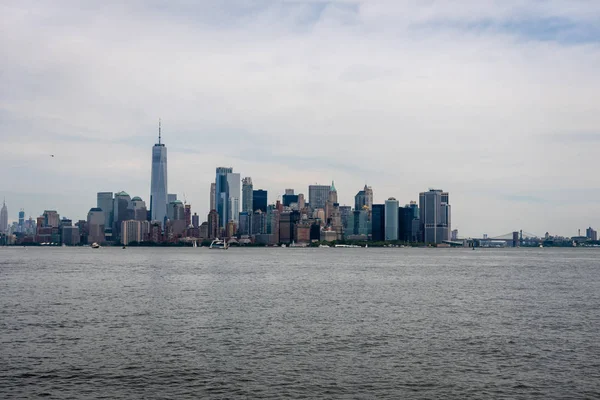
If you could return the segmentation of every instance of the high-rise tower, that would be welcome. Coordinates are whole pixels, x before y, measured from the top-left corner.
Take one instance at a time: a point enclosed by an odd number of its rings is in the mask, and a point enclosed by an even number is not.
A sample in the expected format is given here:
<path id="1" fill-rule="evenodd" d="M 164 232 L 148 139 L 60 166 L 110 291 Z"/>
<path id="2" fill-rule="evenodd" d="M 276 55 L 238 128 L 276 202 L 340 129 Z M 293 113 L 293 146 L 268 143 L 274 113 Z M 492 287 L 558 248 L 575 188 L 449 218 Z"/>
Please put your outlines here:
<path id="1" fill-rule="evenodd" d="M 247 212 L 251 214 L 254 210 L 253 209 L 253 185 L 251 177 L 245 177 L 242 181 L 242 212 Z"/>
<path id="2" fill-rule="evenodd" d="M 163 226 L 163 230 L 167 211 L 167 148 L 161 141 L 161 123 L 159 119 L 158 143 L 153 146 L 152 155 L 151 188 L 150 201 L 151 219 L 154 221 L 159 221 Z"/>
<path id="3" fill-rule="evenodd" d="M 2 208 L 0 210 L 0 232 L 3 233 L 7 232 L 8 228 L 8 213 L 5 201 L 4 199 Z"/>
<path id="4" fill-rule="evenodd" d="M 419 205 L 421 230 L 423 234 L 423 241 L 427 244 L 434 243 L 439 244 L 446 240 L 450 240 L 451 228 L 451 217 L 449 201 L 449 194 L 440 190 L 431 189 L 427 192 L 420 193 Z"/>

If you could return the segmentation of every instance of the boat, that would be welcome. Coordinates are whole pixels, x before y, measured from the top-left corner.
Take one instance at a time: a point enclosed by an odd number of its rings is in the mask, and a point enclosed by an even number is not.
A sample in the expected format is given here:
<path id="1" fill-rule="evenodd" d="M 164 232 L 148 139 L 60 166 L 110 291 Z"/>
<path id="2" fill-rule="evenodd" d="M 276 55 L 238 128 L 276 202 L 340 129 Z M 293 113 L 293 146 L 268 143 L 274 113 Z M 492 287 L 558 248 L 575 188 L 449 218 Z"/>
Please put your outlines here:
<path id="1" fill-rule="evenodd" d="M 197 248 L 197 241 L 193 241 L 193 248 Z"/>
<path id="2" fill-rule="evenodd" d="M 225 241 L 217 238 L 210 243 L 209 249 L 216 249 L 227 250 L 229 246 L 228 245 Z"/>
<path id="3" fill-rule="evenodd" d="M 100 248 L 100 245 L 97 243 L 95 242 L 91 244 L 91 248 L 96 249 Z"/>
<path id="4" fill-rule="evenodd" d="M 319 248 L 327 248 L 331 247 L 329 245 L 321 244 L 320 243 Z"/>
<path id="5" fill-rule="evenodd" d="M 286 248 L 286 246 L 283 242 L 281 245 L 282 248 Z"/>

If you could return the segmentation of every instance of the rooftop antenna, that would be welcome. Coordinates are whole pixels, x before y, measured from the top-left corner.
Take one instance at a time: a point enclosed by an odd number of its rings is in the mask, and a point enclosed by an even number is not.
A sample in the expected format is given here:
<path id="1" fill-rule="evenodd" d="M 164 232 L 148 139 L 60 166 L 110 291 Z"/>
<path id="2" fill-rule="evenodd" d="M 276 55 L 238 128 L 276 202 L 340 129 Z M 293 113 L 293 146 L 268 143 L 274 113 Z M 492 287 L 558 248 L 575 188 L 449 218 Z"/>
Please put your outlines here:
<path id="1" fill-rule="evenodd" d="M 159 117 L 159 126 L 158 130 L 159 136 L 159 141 L 158 143 L 160 146 L 161 142 L 161 120 Z"/>

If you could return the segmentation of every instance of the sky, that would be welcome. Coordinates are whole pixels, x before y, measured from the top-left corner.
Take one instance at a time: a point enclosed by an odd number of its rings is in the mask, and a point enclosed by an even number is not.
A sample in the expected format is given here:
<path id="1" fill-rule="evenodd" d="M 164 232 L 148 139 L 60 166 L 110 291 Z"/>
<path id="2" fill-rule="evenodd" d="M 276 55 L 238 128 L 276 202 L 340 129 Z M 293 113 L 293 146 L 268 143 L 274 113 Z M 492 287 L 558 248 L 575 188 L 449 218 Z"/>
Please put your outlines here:
<path id="1" fill-rule="evenodd" d="M 366 184 L 373 187 L 376 204 L 394 196 L 404 205 L 431 187 L 449 191 L 453 225 L 461 236 L 499 236 L 518 229 L 537 234 L 577 235 L 577 229 L 600 228 L 600 72 L 600 2 L 595 0 L 461 1 L 240 1 L 144 0 L 93 2 L 5 0 L 0 3 L 0 154 L 2 169 L 0 196 L 5 198 L 12 221 L 21 207 L 34 218 L 50 208 L 71 219 L 85 219 L 99 191 L 124 191 L 149 201 L 151 148 L 157 140 L 158 118 L 162 119 L 163 142 L 167 144 L 169 192 L 192 204 L 192 210 L 203 216 L 209 211 L 209 190 L 217 166 L 227 166 L 253 179 L 255 189 L 268 189 L 271 203 L 289 187 L 308 195 L 308 184 L 336 184 L 340 204 L 354 205 L 354 195 Z"/>

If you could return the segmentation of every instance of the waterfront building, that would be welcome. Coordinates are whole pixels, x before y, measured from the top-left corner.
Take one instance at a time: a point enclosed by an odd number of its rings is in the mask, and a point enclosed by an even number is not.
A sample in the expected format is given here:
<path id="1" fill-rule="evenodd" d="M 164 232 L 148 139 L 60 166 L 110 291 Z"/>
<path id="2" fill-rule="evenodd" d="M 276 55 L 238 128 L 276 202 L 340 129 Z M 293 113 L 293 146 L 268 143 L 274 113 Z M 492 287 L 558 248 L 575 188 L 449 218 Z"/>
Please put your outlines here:
<path id="1" fill-rule="evenodd" d="M 87 231 L 88 243 L 104 243 L 105 239 L 105 212 L 101 208 L 97 207 L 95 208 L 91 208 L 87 216 Z"/>
<path id="2" fill-rule="evenodd" d="M 341 224 L 343 228 L 343 232 L 346 233 L 352 233 L 353 229 L 353 218 L 352 207 L 350 206 L 339 206 L 339 210 L 341 222 Z"/>
<path id="3" fill-rule="evenodd" d="M 398 226 L 399 218 L 398 220 L 399 202 L 395 198 L 391 197 L 385 201 L 385 241 L 394 241 L 398 240 Z"/>
<path id="4" fill-rule="evenodd" d="M 329 185 L 309 185 L 309 204 L 313 210 L 318 208 L 325 209 L 326 203 L 329 197 L 330 187 Z"/>
<path id="5" fill-rule="evenodd" d="M 352 213 L 353 216 L 352 221 L 352 225 L 348 229 L 348 235 L 361 235 L 367 237 L 369 233 L 369 210 L 365 208 L 358 210 L 354 210 Z"/>
<path id="6" fill-rule="evenodd" d="M 141 232 L 141 222 L 134 220 L 128 220 L 126 221 L 122 221 L 120 229 L 121 231 L 121 242 L 124 246 L 134 242 L 138 243 L 142 241 Z"/>
<path id="7" fill-rule="evenodd" d="M 407 206 L 399 208 L 398 213 L 398 240 L 405 242 L 414 242 L 419 240 L 414 236 L 414 232 L 413 230 L 414 226 L 413 221 L 415 220 L 414 211 L 408 204 Z"/>
<path id="8" fill-rule="evenodd" d="M 441 190 L 431 189 L 429 191 L 420 193 L 419 205 L 420 213 L 420 220 L 421 230 L 423 234 L 423 241 L 427 244 L 439 244 L 450 239 L 451 225 L 451 213 L 449 201 L 449 194 Z"/>
<path id="9" fill-rule="evenodd" d="M 106 229 L 110 229 L 112 227 L 113 219 L 113 192 L 97 192 L 97 203 L 96 207 L 102 209 L 105 218 L 104 225 Z"/>
<path id="10" fill-rule="evenodd" d="M 295 224 L 295 231 L 294 235 L 296 243 L 309 243 L 310 241 L 310 233 L 311 225 L 307 223 L 302 222 L 302 223 L 298 222 L 300 223 Z"/>
<path id="11" fill-rule="evenodd" d="M 597 241 L 598 239 L 597 231 L 590 227 L 586 229 L 586 237 L 591 240 L 593 241 Z"/>
<path id="12" fill-rule="evenodd" d="M 257 190 L 253 190 L 253 211 L 261 210 L 264 213 L 268 212 L 267 211 L 267 206 L 268 202 L 267 197 L 268 194 L 266 190 L 259 189 Z"/>
<path id="13" fill-rule="evenodd" d="M 185 211 L 184 204 L 180 200 L 176 200 L 169 203 L 167 217 L 170 222 L 171 232 L 174 237 L 181 236 L 185 231 L 188 225 L 186 223 Z"/>
<path id="14" fill-rule="evenodd" d="M 250 214 L 254 211 L 253 206 L 253 185 L 251 177 L 245 177 L 242 181 L 242 211 Z"/>
<path id="15" fill-rule="evenodd" d="M 372 204 L 372 229 L 371 233 L 373 241 L 385 241 L 385 204 Z"/>
<path id="16" fill-rule="evenodd" d="M 69 246 L 79 245 L 81 240 L 80 235 L 79 228 L 76 226 L 63 226 L 61 230 L 62 244 Z"/>
<path id="17" fill-rule="evenodd" d="M 296 241 L 295 230 L 295 226 L 300 219 L 300 213 L 294 210 L 292 211 L 285 211 L 280 214 L 279 219 L 279 243 L 283 243 L 287 244 Z"/>
<path id="18" fill-rule="evenodd" d="M 337 191 L 334 185 L 334 184 L 333 180 L 328 193 L 328 197 L 325 206 L 325 218 L 327 222 L 327 223 L 331 223 L 331 219 L 334 206 L 334 204 L 338 204 L 338 200 Z"/>
<path id="19" fill-rule="evenodd" d="M 8 231 L 8 212 L 6 204 L 4 198 L 2 207 L 0 210 L 0 233 L 7 233 Z"/>
<path id="20" fill-rule="evenodd" d="M 366 207 L 369 211 L 372 209 L 373 201 L 373 189 L 369 186 L 365 185 L 363 190 L 359 191 L 355 196 L 355 210 L 360 210 Z"/>
<path id="21" fill-rule="evenodd" d="M 150 202 L 150 212 L 152 221 L 158 221 L 164 225 L 167 212 L 168 191 L 167 172 L 167 149 L 161 140 L 161 124 L 159 119 L 159 130 L 158 143 L 153 146 L 152 155 L 151 185 Z"/>

